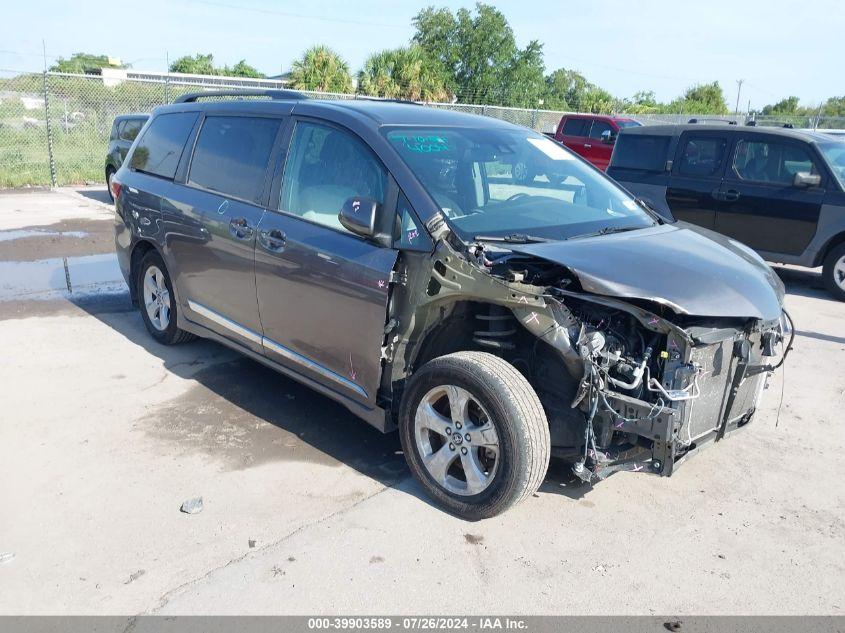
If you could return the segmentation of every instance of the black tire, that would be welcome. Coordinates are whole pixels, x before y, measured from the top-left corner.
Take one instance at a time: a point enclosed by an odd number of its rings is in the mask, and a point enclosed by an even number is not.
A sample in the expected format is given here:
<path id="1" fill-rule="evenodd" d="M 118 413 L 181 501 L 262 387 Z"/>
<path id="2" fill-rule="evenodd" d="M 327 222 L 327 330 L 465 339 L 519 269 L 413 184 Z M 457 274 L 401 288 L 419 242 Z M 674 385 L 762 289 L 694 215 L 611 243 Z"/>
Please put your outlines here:
<path id="1" fill-rule="evenodd" d="M 168 271 L 160 254 L 156 250 L 151 250 L 144 255 L 139 266 L 135 285 L 138 301 L 139 310 L 146 328 L 152 337 L 162 344 L 171 345 L 184 343 L 193 340 L 196 336 L 177 327 L 177 314 L 178 308 Z M 169 294 L 170 302 L 170 310 L 167 327 L 162 330 L 157 328 L 151 320 L 145 305 L 144 296 L 144 281 L 147 270 L 153 266 L 157 267 L 163 274 L 165 285 Z"/>
<path id="2" fill-rule="evenodd" d="M 431 360 L 412 376 L 405 391 L 400 413 L 399 430 L 404 453 L 412 473 L 428 494 L 453 514 L 468 520 L 478 520 L 498 515 L 534 493 L 542 483 L 548 468 L 550 456 L 550 437 L 547 419 L 537 395 L 524 376 L 512 365 L 492 354 L 480 352 L 458 352 Z M 437 482 L 423 463 L 415 437 L 415 416 L 422 399 L 434 389 L 444 385 L 454 385 L 468 391 L 487 412 L 497 434 L 499 445 L 498 462 L 489 484 L 482 492 L 470 496 L 455 494 Z"/>
<path id="3" fill-rule="evenodd" d="M 845 243 L 842 243 L 832 249 L 825 258 L 823 269 L 823 278 L 825 286 L 830 293 L 836 298 L 841 301 L 845 301 L 845 288 L 837 283 L 839 273 L 835 270 L 836 264 L 845 257 Z M 841 283 L 845 284 L 845 280 Z"/>
<path id="4" fill-rule="evenodd" d="M 107 191 L 109 199 L 114 203 L 114 198 L 111 190 L 110 177 L 116 173 L 116 170 L 111 167 L 107 167 L 105 175 L 106 179 Z"/>

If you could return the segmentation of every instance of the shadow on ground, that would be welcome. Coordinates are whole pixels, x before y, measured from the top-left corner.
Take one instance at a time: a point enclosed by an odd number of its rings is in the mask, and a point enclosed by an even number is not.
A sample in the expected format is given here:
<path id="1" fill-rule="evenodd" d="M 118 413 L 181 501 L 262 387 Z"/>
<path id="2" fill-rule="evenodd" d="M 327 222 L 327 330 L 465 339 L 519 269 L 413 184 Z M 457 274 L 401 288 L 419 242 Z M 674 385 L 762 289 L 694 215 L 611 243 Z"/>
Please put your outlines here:
<path id="1" fill-rule="evenodd" d="M 383 434 L 355 417 L 340 405 L 277 372 L 211 341 L 200 340 L 172 347 L 161 345 L 150 337 L 136 311 L 104 312 L 86 304 L 80 306 L 104 323 L 161 360 L 166 371 L 197 382 L 186 393 L 156 407 L 137 424 L 150 435 L 178 443 L 186 452 L 201 451 L 220 460 L 226 470 L 234 470 L 282 460 L 329 465 L 345 464 L 385 485 L 392 486 L 408 475 L 397 434 Z"/>
<path id="2" fill-rule="evenodd" d="M 825 289 L 820 270 L 814 269 L 809 269 L 789 268 L 781 266 L 773 265 L 773 269 L 783 282 L 786 288 L 788 294 L 831 300 L 835 300 Z"/>
<path id="3" fill-rule="evenodd" d="M 82 196 L 88 199 L 109 205 L 111 205 L 112 201 L 105 186 L 101 188 L 92 188 L 78 189 L 77 192 Z"/>
<path id="4" fill-rule="evenodd" d="M 212 341 L 200 340 L 172 347 L 159 344 L 148 335 L 127 294 L 119 298 L 112 297 L 106 306 L 89 300 L 76 305 L 160 359 L 166 371 L 197 382 L 187 392 L 154 408 L 137 425 L 153 437 L 176 444 L 187 453 L 200 451 L 220 461 L 225 470 L 248 468 L 269 462 L 291 461 L 332 466 L 346 465 L 386 486 L 398 488 L 426 502 L 432 504 L 418 484 L 411 481 L 397 433 L 383 434 L 357 418 L 340 405 L 279 373 Z M 578 499 L 592 489 L 572 475 L 568 464 L 553 460 L 541 492 L 555 493 Z"/>

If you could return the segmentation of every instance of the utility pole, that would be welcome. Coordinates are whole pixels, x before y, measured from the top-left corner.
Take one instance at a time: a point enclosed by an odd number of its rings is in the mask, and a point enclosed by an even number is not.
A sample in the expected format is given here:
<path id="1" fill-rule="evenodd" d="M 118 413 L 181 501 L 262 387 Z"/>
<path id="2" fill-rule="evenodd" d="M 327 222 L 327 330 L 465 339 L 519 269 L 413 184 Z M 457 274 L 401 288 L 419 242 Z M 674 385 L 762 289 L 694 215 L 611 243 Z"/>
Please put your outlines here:
<path id="1" fill-rule="evenodd" d="M 735 113 L 738 117 L 739 111 L 739 107 L 741 90 L 742 84 L 743 84 L 745 80 L 743 79 L 737 79 L 736 82 L 738 86 L 737 92 L 737 96 Z"/>

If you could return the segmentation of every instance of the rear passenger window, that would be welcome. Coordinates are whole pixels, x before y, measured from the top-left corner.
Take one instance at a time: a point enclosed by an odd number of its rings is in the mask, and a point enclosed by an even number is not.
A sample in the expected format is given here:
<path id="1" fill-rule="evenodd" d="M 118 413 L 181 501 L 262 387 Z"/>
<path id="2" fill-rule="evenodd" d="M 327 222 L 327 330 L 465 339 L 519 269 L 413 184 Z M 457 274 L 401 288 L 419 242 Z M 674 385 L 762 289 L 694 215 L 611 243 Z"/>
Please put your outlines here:
<path id="1" fill-rule="evenodd" d="M 122 123 L 119 134 L 121 140 L 130 142 L 134 141 L 143 126 L 143 120 L 133 119 L 135 120 L 128 120 Z"/>
<path id="2" fill-rule="evenodd" d="M 658 172 L 664 171 L 667 160 L 668 149 L 671 136 L 650 136 L 635 134 L 620 134 L 617 140 L 613 151 L 612 162 L 612 167 Z"/>
<path id="3" fill-rule="evenodd" d="M 296 127 L 291 144 L 285 169 L 280 205 L 281 210 L 314 222 L 345 231 L 338 218 L 339 211 L 346 200 L 353 196 L 369 197 L 383 204 L 386 181 L 386 172 L 374 155 L 360 140 L 351 134 L 331 127 L 301 121 Z"/>
<path id="4" fill-rule="evenodd" d="M 719 137 L 688 137 L 683 145 L 678 165 L 678 173 L 691 176 L 714 176 L 720 171 L 724 158 L 726 146 L 726 139 Z"/>
<path id="5" fill-rule="evenodd" d="M 184 146 L 198 115 L 196 112 L 163 114 L 154 118 L 144 135 L 136 146 L 130 162 L 131 169 L 171 179 L 174 177 Z"/>
<path id="6" fill-rule="evenodd" d="M 207 116 L 198 136 L 190 168 L 189 182 L 201 187 L 250 202 L 259 202 L 262 192 L 270 155 L 281 123 L 280 119 L 252 117 Z"/>
<path id="7" fill-rule="evenodd" d="M 590 119 L 567 119 L 564 124 L 563 133 L 564 135 L 573 136 L 586 136 L 587 130 L 590 124 Z"/>

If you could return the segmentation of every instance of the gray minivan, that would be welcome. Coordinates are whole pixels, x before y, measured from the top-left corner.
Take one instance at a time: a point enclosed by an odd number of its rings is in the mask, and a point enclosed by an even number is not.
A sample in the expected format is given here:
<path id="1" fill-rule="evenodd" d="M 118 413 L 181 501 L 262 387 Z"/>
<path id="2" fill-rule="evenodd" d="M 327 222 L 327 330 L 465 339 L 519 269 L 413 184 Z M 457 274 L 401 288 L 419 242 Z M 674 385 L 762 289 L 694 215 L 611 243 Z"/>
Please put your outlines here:
<path id="1" fill-rule="evenodd" d="M 683 460 L 711 440 L 718 440 L 751 421 L 767 378 L 782 363 L 789 318 L 783 310 L 783 284 L 752 250 L 704 229 L 662 219 L 590 165 L 544 135 L 502 121 L 415 105 L 368 100 L 309 100 L 291 91 L 266 91 L 242 100 L 226 99 L 242 93 L 199 93 L 155 110 L 114 179 L 117 258 L 149 334 L 162 344 L 180 343 L 199 336 L 218 341 L 325 394 L 382 431 L 398 430 L 410 470 L 423 488 L 450 511 L 470 520 L 493 516 L 537 491 L 552 455 L 571 463 L 574 474 L 589 483 L 622 469 L 670 476 Z M 540 176 L 518 183 L 511 172 L 516 156 L 527 156 L 556 179 Z"/>

